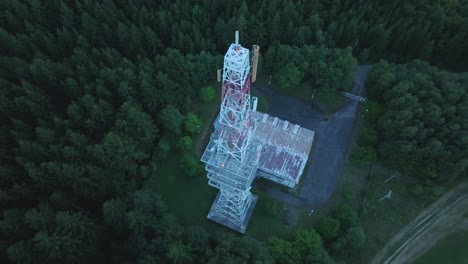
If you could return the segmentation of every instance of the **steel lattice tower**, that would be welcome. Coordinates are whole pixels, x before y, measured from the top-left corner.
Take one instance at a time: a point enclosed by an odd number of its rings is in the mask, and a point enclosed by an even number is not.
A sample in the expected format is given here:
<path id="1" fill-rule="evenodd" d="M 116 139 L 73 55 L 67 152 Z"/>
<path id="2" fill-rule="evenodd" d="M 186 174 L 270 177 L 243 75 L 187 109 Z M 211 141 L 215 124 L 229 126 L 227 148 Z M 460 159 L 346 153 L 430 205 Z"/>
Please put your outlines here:
<path id="1" fill-rule="evenodd" d="M 231 44 L 225 55 L 222 79 L 222 89 L 220 113 L 215 123 L 215 130 L 202 157 L 202 161 L 206 163 L 207 176 L 209 185 L 220 189 L 209 213 L 208 218 L 235 230 L 244 233 L 257 199 L 250 191 L 251 184 L 255 177 L 261 150 L 261 144 L 252 138 L 255 130 L 255 121 L 252 116 L 252 111 L 250 93 L 250 59 L 249 50 L 239 44 L 238 32 L 236 31 L 235 43 Z"/>

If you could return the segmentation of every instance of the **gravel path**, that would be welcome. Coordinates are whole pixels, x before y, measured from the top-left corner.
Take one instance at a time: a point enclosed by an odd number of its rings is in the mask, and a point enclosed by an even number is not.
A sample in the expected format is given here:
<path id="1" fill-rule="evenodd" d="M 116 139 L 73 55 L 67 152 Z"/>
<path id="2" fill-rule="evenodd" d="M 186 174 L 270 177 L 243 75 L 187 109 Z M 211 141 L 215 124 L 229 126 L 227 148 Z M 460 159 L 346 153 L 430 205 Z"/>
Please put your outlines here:
<path id="1" fill-rule="evenodd" d="M 359 103 L 353 100 L 349 100 L 345 106 L 330 118 L 325 117 L 309 103 L 297 98 L 277 95 L 270 89 L 253 85 L 253 89 L 266 97 L 270 104 L 269 114 L 285 119 L 309 129 L 315 131 L 315 136 L 313 149 L 307 165 L 308 169 L 302 176 L 302 184 L 299 193 L 299 197 L 272 187 L 265 189 L 268 194 L 278 200 L 291 205 L 300 205 L 312 208 L 318 207 L 326 203 L 334 192 L 336 188 L 341 170 L 344 164 L 345 157 L 350 144 Z M 358 68 L 352 93 L 357 95 L 361 95 L 371 65 L 361 65 Z"/>

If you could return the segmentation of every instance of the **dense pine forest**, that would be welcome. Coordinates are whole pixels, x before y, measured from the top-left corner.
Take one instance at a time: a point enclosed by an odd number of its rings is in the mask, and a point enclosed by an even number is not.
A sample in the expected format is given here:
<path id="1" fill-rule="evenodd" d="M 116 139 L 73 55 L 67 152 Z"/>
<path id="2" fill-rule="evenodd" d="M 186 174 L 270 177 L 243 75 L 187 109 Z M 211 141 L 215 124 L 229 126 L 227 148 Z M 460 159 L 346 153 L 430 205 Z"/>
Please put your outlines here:
<path id="1" fill-rule="evenodd" d="M 369 77 L 367 90 L 370 97 L 381 103 L 380 107 L 371 107 L 373 116 L 371 122 L 377 130 L 381 143 L 379 147 L 381 157 L 389 164 L 413 175 L 417 175 L 424 180 L 435 180 L 439 182 L 449 182 L 462 177 L 467 177 L 468 161 L 468 74 L 450 73 L 438 69 L 422 61 L 416 60 L 404 65 L 390 65 L 385 61 L 376 64 Z M 367 145 L 375 146 L 375 142 Z"/>
<path id="2" fill-rule="evenodd" d="M 283 89 L 291 89 L 303 82 L 311 83 L 307 95 L 317 88 L 323 95 L 349 89 L 358 63 L 378 63 L 370 76 L 368 94 L 378 104 L 372 129 L 379 139 L 369 144 L 377 155 L 389 157 L 389 163 L 411 171 L 423 165 L 425 177 L 456 179 L 467 175 L 468 81 L 467 73 L 449 73 L 442 70 L 461 71 L 468 69 L 468 4 L 464 1 L 435 0 L 389 1 L 295 1 L 289 0 L 235 1 L 126 1 L 6 0 L 0 2 L 0 141 L 0 263 L 335 263 L 333 259 L 347 262 L 347 256 L 363 245 L 365 238 L 354 211 L 344 207 L 336 209 L 332 217 L 322 221 L 316 230 L 300 230 L 288 240 L 273 238 L 267 241 L 230 234 L 214 234 L 202 227 L 181 225 L 158 193 L 146 187 L 146 182 L 157 175 L 170 149 L 184 144 L 184 135 L 196 133 L 201 122 L 189 107 L 201 88 L 215 78 L 215 70 L 222 65 L 222 57 L 236 30 L 241 31 L 241 41 L 246 48 L 256 43 L 262 47 L 262 71 L 273 76 Z M 182 158 L 189 174 L 204 176 L 194 154 Z"/>

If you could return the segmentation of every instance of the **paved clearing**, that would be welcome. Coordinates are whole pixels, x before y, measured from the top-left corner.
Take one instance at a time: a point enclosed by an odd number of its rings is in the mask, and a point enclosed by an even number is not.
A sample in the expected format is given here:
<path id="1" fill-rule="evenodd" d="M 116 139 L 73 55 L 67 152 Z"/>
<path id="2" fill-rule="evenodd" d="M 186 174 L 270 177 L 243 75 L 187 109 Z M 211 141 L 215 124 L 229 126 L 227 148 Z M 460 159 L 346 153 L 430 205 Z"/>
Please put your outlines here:
<path id="1" fill-rule="evenodd" d="M 435 245 L 439 240 L 452 233 L 464 230 L 468 230 L 468 220 L 465 215 L 468 211 L 468 182 L 465 182 L 447 193 L 431 206 L 425 210 L 409 224 L 393 237 L 389 242 L 376 256 L 371 263 L 374 264 L 397 264 L 411 263 Z"/>
<path id="2" fill-rule="evenodd" d="M 287 204 L 305 206 L 309 208 L 316 208 L 326 203 L 334 192 L 336 188 L 341 170 L 344 164 L 346 154 L 349 148 L 355 122 L 359 102 L 353 100 L 349 100 L 344 107 L 331 117 L 326 117 L 310 104 L 301 99 L 285 96 L 276 95 L 271 89 L 257 86 L 253 86 L 254 90 L 260 93 L 268 99 L 270 107 L 269 114 L 289 121 L 315 131 L 315 137 L 311 155 L 308 161 L 308 169 L 302 177 L 302 183 L 299 196 L 295 196 L 272 187 L 266 189 L 266 192 L 273 197 Z M 352 93 L 356 95 L 361 95 L 368 73 L 371 68 L 371 65 L 361 65 L 358 68 Z"/>

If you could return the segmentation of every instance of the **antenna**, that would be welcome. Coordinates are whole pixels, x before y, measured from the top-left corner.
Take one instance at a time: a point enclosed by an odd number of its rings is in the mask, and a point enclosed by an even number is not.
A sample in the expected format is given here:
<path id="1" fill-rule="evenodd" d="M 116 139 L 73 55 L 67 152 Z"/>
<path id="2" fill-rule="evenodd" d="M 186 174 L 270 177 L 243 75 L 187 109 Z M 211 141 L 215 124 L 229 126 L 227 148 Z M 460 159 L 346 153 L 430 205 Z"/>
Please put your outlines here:
<path id="1" fill-rule="evenodd" d="M 252 104 L 250 94 L 250 58 L 248 50 L 239 45 L 239 31 L 235 31 L 235 43 L 230 43 L 235 48 L 229 48 L 226 53 L 222 70 L 217 70 L 217 79 L 222 82 L 222 89 L 221 102 L 218 119 L 214 122 L 216 132 L 219 136 L 211 137 L 206 150 L 201 159 L 206 165 L 208 184 L 220 190 L 208 214 L 207 218 L 241 233 L 245 233 L 249 221 L 256 204 L 258 197 L 251 194 L 251 184 L 256 176 L 255 172 L 258 168 L 259 158 L 253 150 L 260 146 L 260 142 L 253 139 L 255 128 L 252 113 Z"/>

